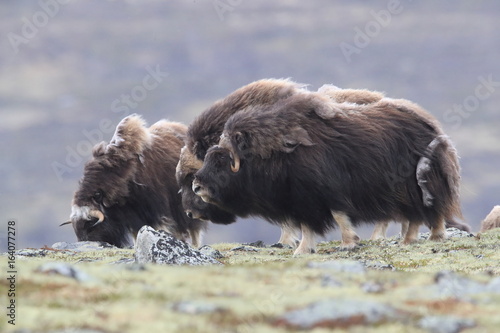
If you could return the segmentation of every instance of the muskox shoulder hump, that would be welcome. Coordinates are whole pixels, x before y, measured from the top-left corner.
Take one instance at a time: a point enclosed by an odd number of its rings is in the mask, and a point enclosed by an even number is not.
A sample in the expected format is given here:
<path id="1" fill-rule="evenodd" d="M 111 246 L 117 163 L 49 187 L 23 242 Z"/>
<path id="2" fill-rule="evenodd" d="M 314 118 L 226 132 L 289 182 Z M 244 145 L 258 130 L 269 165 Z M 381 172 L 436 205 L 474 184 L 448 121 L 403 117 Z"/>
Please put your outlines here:
<path id="1" fill-rule="evenodd" d="M 330 84 L 326 84 L 318 89 L 318 93 L 323 94 L 331 98 L 334 102 L 341 103 L 366 104 L 370 104 L 375 103 L 381 100 L 385 97 L 383 93 L 376 91 L 372 91 L 365 89 L 343 89 Z"/>
<path id="2" fill-rule="evenodd" d="M 118 124 L 114 134 L 110 142 L 106 148 L 106 152 L 112 152 L 116 154 L 119 154 L 126 158 L 129 158 L 134 155 L 142 153 L 145 149 L 150 147 L 152 143 L 152 136 L 149 130 L 147 129 L 146 124 L 142 117 L 136 114 L 131 115 L 126 117 Z"/>

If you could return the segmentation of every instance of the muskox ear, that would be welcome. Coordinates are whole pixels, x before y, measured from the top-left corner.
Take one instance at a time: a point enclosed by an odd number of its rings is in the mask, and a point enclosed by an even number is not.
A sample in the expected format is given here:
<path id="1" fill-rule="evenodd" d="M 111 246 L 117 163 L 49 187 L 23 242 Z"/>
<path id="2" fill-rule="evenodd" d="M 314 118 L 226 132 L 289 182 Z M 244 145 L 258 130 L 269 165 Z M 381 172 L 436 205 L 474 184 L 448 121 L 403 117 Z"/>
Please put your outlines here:
<path id="1" fill-rule="evenodd" d="M 151 145 L 152 136 L 148 129 L 147 129 L 145 121 L 137 114 L 132 114 L 132 115 L 125 117 L 118 125 L 110 142 L 106 148 L 106 152 L 111 152 L 119 154 L 128 159 L 138 155 L 142 154 L 143 150 Z"/>
<path id="2" fill-rule="evenodd" d="M 295 127 L 288 133 L 283 136 L 283 140 L 281 149 L 283 152 L 290 153 L 294 151 L 299 145 L 308 146 L 312 146 L 314 144 L 310 137 L 308 133 L 304 128 L 300 127 Z"/>

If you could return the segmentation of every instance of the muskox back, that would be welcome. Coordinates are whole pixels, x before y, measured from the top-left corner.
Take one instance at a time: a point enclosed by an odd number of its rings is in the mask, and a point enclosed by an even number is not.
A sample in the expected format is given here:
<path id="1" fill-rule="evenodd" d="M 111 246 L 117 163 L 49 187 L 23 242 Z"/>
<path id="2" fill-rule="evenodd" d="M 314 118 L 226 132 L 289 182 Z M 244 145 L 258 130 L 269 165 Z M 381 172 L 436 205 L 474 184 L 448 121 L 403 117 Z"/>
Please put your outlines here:
<path id="1" fill-rule="evenodd" d="M 92 159 L 85 165 L 83 177 L 73 199 L 71 219 L 78 240 L 88 240 L 103 241 L 121 247 L 130 245 L 130 236 L 135 236 L 142 226 L 149 225 L 156 229 L 165 229 L 178 238 L 183 239 L 190 235 L 194 245 L 198 246 L 200 233 L 205 224 L 201 221 L 190 219 L 183 213 L 181 199 L 178 193 L 179 188 L 175 179 L 175 170 L 187 128 L 182 124 L 165 121 L 160 121 L 148 128 L 142 118 L 132 114 L 121 121 L 110 143 L 102 142 L 94 147 Z"/>
<path id="2" fill-rule="evenodd" d="M 271 221 L 279 221 L 289 218 L 301 227 L 305 225 L 315 233 L 322 234 L 335 225 L 335 220 L 343 226 L 355 225 L 366 221 L 409 220 L 412 239 L 416 228 L 424 221 L 433 231 L 433 239 L 444 238 L 444 221 L 461 215 L 457 194 L 458 176 L 454 161 L 449 160 L 450 151 L 454 151 L 452 144 L 445 136 L 441 135 L 422 117 L 383 100 L 365 106 L 325 102 L 323 97 L 313 94 L 291 97 L 276 106 L 276 110 L 236 114 L 227 121 L 220 146 L 210 149 L 203 167 L 196 175 L 196 190 L 204 199 L 238 215 L 259 215 Z M 217 179 L 227 179 L 222 186 L 217 187 Z M 231 165 L 240 165 L 231 175 Z M 420 178 L 416 177 L 419 164 L 421 168 Z"/>

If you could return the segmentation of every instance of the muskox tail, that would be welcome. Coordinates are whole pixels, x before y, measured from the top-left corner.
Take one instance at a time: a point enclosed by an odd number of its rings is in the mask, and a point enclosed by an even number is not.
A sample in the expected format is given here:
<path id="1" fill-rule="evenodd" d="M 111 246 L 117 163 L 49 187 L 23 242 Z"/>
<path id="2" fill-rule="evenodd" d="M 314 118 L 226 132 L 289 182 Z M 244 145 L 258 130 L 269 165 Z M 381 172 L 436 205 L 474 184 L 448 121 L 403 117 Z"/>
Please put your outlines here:
<path id="1" fill-rule="evenodd" d="M 418 185 L 421 189 L 423 206 L 434 212 L 437 217 L 447 220 L 452 220 L 456 217 L 463 218 L 460 206 L 459 194 L 460 170 L 457 152 L 450 140 L 446 135 L 440 135 L 433 140 L 427 147 L 425 154 L 420 159 L 417 165 L 416 174 Z"/>

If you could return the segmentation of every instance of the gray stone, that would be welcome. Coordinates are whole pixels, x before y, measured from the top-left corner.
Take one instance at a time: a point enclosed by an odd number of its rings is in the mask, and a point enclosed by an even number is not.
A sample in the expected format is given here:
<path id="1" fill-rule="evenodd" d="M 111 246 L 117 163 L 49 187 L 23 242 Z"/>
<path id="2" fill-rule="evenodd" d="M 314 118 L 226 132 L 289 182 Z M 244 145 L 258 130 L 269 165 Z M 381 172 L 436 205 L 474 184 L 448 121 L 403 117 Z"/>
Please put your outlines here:
<path id="1" fill-rule="evenodd" d="M 455 228 L 447 228 L 446 231 L 447 238 L 454 238 L 469 237 L 473 237 L 475 236 L 471 233 Z M 418 240 L 427 240 L 430 236 L 430 232 L 426 232 L 424 233 L 420 233 L 418 237 Z"/>
<path id="2" fill-rule="evenodd" d="M 344 286 L 342 285 L 344 284 L 340 281 L 329 275 L 324 275 L 321 279 L 321 286 L 324 287 L 336 288 Z"/>
<path id="3" fill-rule="evenodd" d="M 170 305 L 171 309 L 177 312 L 189 314 L 193 315 L 220 312 L 224 311 L 224 308 L 214 304 L 200 301 L 180 301 L 182 302 L 177 302 Z"/>
<path id="4" fill-rule="evenodd" d="M 486 288 L 487 288 L 487 291 L 491 293 L 500 294 L 500 277 L 496 277 L 489 282 Z"/>
<path id="5" fill-rule="evenodd" d="M 429 316 L 421 319 L 418 324 L 419 327 L 426 330 L 431 333 L 457 333 L 467 328 L 471 328 L 476 325 L 474 320 L 465 318 L 460 318 L 449 316 Z"/>
<path id="6" fill-rule="evenodd" d="M 340 272 L 362 274 L 366 272 L 364 265 L 360 262 L 351 260 L 330 260 L 332 261 L 314 262 L 310 262 L 306 265 L 310 268 L 329 269 L 334 270 Z"/>
<path id="7" fill-rule="evenodd" d="M 66 242 L 58 242 L 53 244 L 51 248 L 61 250 L 69 250 L 77 252 L 99 251 L 108 248 L 117 248 L 105 242 L 91 241 L 83 241 L 81 242 L 68 243 Z"/>
<path id="8" fill-rule="evenodd" d="M 456 273 L 449 271 L 442 271 L 435 274 L 436 288 L 436 292 L 438 296 L 443 297 L 454 297 L 460 299 L 462 299 L 467 296 L 488 292 L 487 286 L 483 284 L 469 279 L 456 274 Z"/>
<path id="9" fill-rule="evenodd" d="M 15 252 L 15 256 L 28 257 L 43 257 L 47 255 L 48 251 L 49 250 L 43 249 L 23 249 L 19 250 L 16 250 Z"/>
<path id="10" fill-rule="evenodd" d="M 110 264 L 115 265 L 132 265 L 136 263 L 136 262 L 134 258 L 122 258 L 118 260 L 110 263 Z"/>
<path id="11" fill-rule="evenodd" d="M 235 247 L 229 250 L 232 251 L 237 251 L 254 252 L 259 252 L 260 250 L 256 248 L 249 246 L 242 245 L 242 246 Z"/>
<path id="12" fill-rule="evenodd" d="M 34 272 L 52 275 L 53 274 L 59 275 L 67 277 L 72 278 L 80 282 L 92 282 L 96 281 L 96 280 L 84 272 L 77 268 L 71 265 L 66 263 L 56 262 L 50 262 L 42 265 L 37 268 Z"/>
<path id="13" fill-rule="evenodd" d="M 199 248 L 199 250 L 198 251 L 209 257 L 215 258 L 216 259 L 220 259 L 225 257 L 221 254 L 221 252 L 213 248 L 208 245 L 204 245 L 203 247 Z"/>
<path id="14" fill-rule="evenodd" d="M 279 243 L 276 243 L 269 246 L 275 248 L 289 249 L 293 249 L 293 247 L 291 245 Z"/>
<path id="15" fill-rule="evenodd" d="M 209 257 L 198 251 L 193 249 L 186 243 L 177 239 L 170 234 L 162 230 L 157 231 L 148 226 L 143 226 L 138 233 L 135 246 L 135 258 L 138 263 L 151 263 L 175 265 L 196 265 L 221 264 L 216 259 Z"/>
<path id="16" fill-rule="evenodd" d="M 383 284 L 382 284 L 378 282 L 371 281 L 367 281 L 361 285 L 361 288 L 364 292 L 369 293 L 381 293 L 385 290 Z"/>
<path id="17" fill-rule="evenodd" d="M 266 247 L 265 243 L 261 240 L 260 240 L 253 242 L 249 243 L 245 243 L 241 245 L 246 245 L 259 248 L 264 248 Z"/>
<path id="18" fill-rule="evenodd" d="M 287 312 L 276 320 L 276 325 L 296 329 L 312 329 L 317 327 L 336 328 L 346 328 L 353 325 L 370 325 L 379 324 L 388 321 L 397 320 L 401 319 L 402 315 L 399 311 L 385 304 L 366 300 L 348 300 L 330 299 L 312 303 L 304 308 Z"/>
<path id="19" fill-rule="evenodd" d="M 383 263 L 376 261 L 378 262 L 372 261 L 367 261 L 364 263 L 365 267 L 380 270 L 389 270 L 394 271 L 396 270 L 394 266 L 390 264 Z"/>

